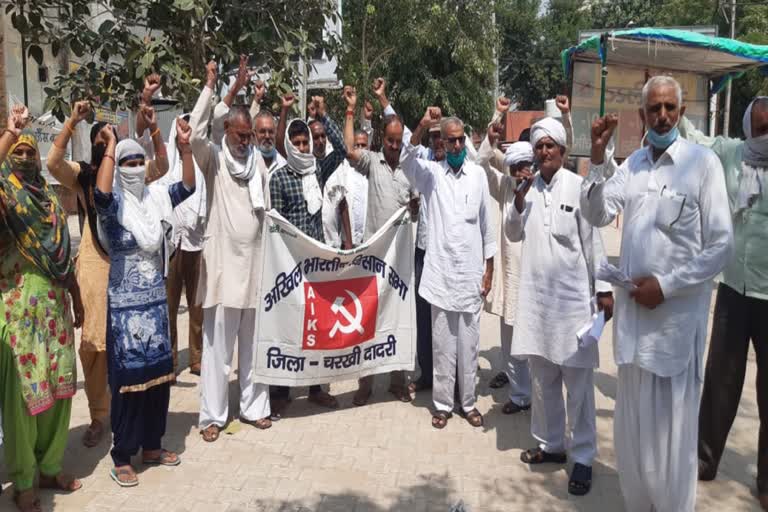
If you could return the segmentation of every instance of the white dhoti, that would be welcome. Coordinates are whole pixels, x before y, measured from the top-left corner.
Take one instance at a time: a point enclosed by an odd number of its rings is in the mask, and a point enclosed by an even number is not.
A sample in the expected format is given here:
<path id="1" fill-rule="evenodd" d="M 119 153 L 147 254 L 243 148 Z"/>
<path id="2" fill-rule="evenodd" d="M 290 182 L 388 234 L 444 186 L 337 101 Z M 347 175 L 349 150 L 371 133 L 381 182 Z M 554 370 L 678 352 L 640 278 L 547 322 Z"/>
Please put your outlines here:
<path id="1" fill-rule="evenodd" d="M 437 411 L 451 412 L 454 407 L 454 392 L 457 378 L 462 410 L 468 413 L 474 409 L 476 401 L 475 390 L 479 348 L 480 310 L 474 313 L 447 311 L 432 305 L 433 394 L 432 392 L 434 406 Z"/>
<path id="2" fill-rule="evenodd" d="M 527 359 L 518 358 L 511 355 L 511 347 L 514 331 L 513 326 L 506 324 L 504 318 L 500 317 L 501 354 L 503 369 L 507 376 L 509 381 L 509 400 L 519 406 L 528 406 L 531 402 L 531 380 L 529 366 Z"/>
<path id="3" fill-rule="evenodd" d="M 686 370 L 674 377 L 661 377 L 632 364 L 620 365 L 618 372 L 618 387 L 614 423 L 614 437 L 617 469 L 627 512 L 693 512 L 695 507 L 698 469 L 697 445 L 698 441 L 698 414 L 701 386 L 696 378 L 695 356 Z"/>
<path id="4" fill-rule="evenodd" d="M 590 467 L 596 455 L 596 428 L 593 368 L 580 368 L 557 365 L 539 356 L 531 356 L 529 360 L 532 382 L 532 405 L 531 432 L 534 438 L 540 442 L 540 448 L 549 453 L 562 453 L 567 451 L 571 460 Z M 567 392 L 567 404 L 563 400 L 563 383 Z M 566 408 L 567 410 L 567 429 L 566 426 Z"/>
<path id="5" fill-rule="evenodd" d="M 201 369 L 201 400 L 199 420 L 199 426 L 202 430 L 213 424 L 222 427 L 226 424 L 229 412 L 228 386 L 235 344 L 237 341 L 238 351 L 238 372 L 240 392 L 240 417 L 250 421 L 255 421 L 270 416 L 269 385 L 253 383 L 253 352 L 255 343 L 256 309 L 245 309 L 229 308 L 219 305 L 214 307 L 204 309 L 203 334 L 203 349 Z"/>

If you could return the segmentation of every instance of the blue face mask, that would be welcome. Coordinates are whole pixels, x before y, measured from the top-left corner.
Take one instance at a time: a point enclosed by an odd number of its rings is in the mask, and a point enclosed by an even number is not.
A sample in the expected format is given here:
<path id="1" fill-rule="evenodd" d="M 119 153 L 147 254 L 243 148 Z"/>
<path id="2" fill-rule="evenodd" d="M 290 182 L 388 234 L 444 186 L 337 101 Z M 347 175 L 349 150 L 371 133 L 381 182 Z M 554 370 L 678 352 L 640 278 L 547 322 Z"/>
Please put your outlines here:
<path id="1" fill-rule="evenodd" d="M 446 158 L 447 162 L 452 168 L 457 169 L 461 167 L 466 157 L 467 151 L 465 146 L 462 151 L 457 154 L 452 153 L 448 152 L 446 154 Z"/>
<path id="2" fill-rule="evenodd" d="M 648 130 L 646 137 L 649 143 L 654 147 L 660 150 L 665 150 L 675 142 L 679 135 L 679 129 L 675 126 L 665 134 L 659 134 L 653 129 Z"/>
<path id="3" fill-rule="evenodd" d="M 261 153 L 263 158 L 268 159 L 274 159 L 276 155 L 276 147 L 275 149 L 274 145 L 270 151 L 264 151 L 263 149 L 259 148 L 260 153 Z"/>

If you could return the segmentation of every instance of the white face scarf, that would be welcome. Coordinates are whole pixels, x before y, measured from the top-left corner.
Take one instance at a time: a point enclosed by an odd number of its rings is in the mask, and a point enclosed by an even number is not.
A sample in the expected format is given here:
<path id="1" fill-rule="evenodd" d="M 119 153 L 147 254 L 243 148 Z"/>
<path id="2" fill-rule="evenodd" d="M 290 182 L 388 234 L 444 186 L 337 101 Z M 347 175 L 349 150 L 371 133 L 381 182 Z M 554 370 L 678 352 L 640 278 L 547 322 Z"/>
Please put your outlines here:
<path id="1" fill-rule="evenodd" d="M 764 100 L 768 97 L 762 96 L 758 96 L 750 103 L 745 112 L 743 118 L 743 129 L 746 139 L 743 152 L 743 161 L 754 167 L 763 168 L 768 168 L 768 134 L 757 137 L 753 136 L 752 131 L 752 112 L 755 102 L 759 100 Z"/>
<path id="2" fill-rule="evenodd" d="M 307 129 L 309 141 L 309 147 L 313 148 L 313 142 L 311 132 L 303 121 L 296 119 L 289 122 L 286 131 L 284 144 L 286 151 L 288 164 L 291 169 L 302 177 L 302 187 L 304 199 L 306 200 L 309 213 L 313 215 L 321 209 L 322 205 L 322 194 L 316 174 L 317 165 L 316 160 L 312 153 L 301 153 L 293 144 L 290 140 L 289 133 L 290 128 L 293 123 L 303 123 Z"/>
<path id="3" fill-rule="evenodd" d="M 170 215 L 172 210 L 170 199 L 166 187 L 145 187 L 145 166 L 131 167 L 117 166 L 113 186 L 113 194 L 118 202 L 118 222 L 133 235 L 138 245 L 143 251 L 153 253 L 159 251 L 163 247 L 164 237 L 164 227 L 161 220 Z M 145 154 L 140 145 L 134 140 L 128 139 L 117 144 L 116 151 L 116 160 L 119 162 L 127 157 L 145 158 Z"/>
<path id="4" fill-rule="evenodd" d="M 231 177 L 248 182 L 248 186 L 252 209 L 256 211 L 265 209 L 265 205 L 261 172 L 257 172 L 257 157 L 252 144 L 249 144 L 247 157 L 244 163 L 236 159 L 231 152 L 225 136 L 222 142 L 222 149 L 226 166 Z"/>

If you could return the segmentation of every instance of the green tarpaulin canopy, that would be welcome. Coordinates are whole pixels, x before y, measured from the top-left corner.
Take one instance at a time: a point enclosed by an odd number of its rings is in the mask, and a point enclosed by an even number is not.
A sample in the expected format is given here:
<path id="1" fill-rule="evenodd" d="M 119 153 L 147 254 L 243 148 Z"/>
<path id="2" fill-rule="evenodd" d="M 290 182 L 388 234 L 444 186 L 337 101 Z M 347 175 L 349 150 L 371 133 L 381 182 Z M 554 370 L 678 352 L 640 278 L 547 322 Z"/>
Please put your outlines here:
<path id="1" fill-rule="evenodd" d="M 689 31 L 674 29 L 639 28 L 613 31 L 607 34 L 604 48 L 601 42 L 601 36 L 594 36 L 577 45 L 562 51 L 561 56 L 565 76 L 569 76 L 573 59 L 600 62 L 604 57 L 603 48 L 607 49 L 607 61 L 613 64 L 646 68 L 651 67 L 672 70 L 691 72 L 708 76 L 713 81 L 712 94 L 719 92 L 730 79 L 741 75 L 747 70 L 758 67 L 768 72 L 768 46 L 750 44 L 727 38 L 713 37 Z"/>

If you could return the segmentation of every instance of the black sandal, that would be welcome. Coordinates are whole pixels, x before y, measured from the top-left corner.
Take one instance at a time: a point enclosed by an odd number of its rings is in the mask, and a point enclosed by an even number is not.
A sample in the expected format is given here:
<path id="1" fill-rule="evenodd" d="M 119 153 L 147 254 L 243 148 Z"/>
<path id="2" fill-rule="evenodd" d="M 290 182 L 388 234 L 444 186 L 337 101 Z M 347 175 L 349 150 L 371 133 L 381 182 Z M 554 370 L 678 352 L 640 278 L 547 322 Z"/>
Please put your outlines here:
<path id="1" fill-rule="evenodd" d="M 452 417 L 452 413 L 447 412 L 443 411 L 438 411 L 433 413 L 432 420 L 432 426 L 437 429 L 443 429 L 447 424 L 448 420 Z"/>
<path id="2" fill-rule="evenodd" d="M 504 405 L 502 409 L 502 413 L 506 415 L 515 414 L 524 411 L 529 410 L 531 406 L 529 405 L 521 406 L 517 404 L 510 400 Z"/>
<path id="3" fill-rule="evenodd" d="M 509 379 L 505 372 L 500 372 L 494 376 L 489 382 L 489 387 L 494 389 L 498 389 L 503 387 L 509 383 Z"/>
<path id="4" fill-rule="evenodd" d="M 592 467 L 583 465 L 579 463 L 575 463 L 570 477 L 568 489 L 570 494 L 578 496 L 586 495 L 591 490 L 592 476 Z"/>
<path id="5" fill-rule="evenodd" d="M 565 453 L 549 453 L 538 447 L 521 452 L 521 461 L 527 464 L 537 464 L 550 463 L 563 464 L 567 462 L 567 457 Z"/>

